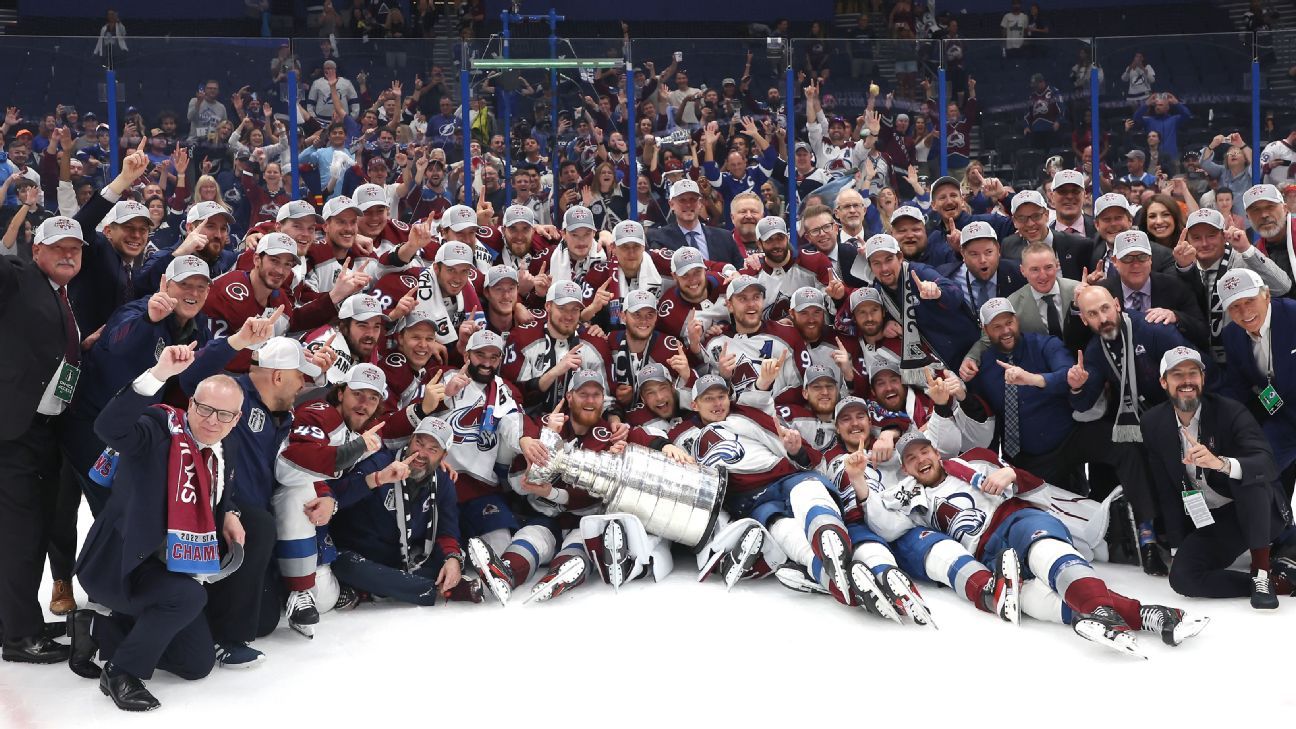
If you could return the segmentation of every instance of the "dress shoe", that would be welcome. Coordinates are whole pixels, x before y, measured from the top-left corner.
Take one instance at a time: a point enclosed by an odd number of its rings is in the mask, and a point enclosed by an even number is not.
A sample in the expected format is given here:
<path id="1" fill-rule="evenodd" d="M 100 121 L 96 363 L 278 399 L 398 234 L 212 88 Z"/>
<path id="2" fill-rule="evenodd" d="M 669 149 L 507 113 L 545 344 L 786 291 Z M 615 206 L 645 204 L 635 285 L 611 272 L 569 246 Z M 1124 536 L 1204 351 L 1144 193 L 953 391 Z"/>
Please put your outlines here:
<path id="1" fill-rule="evenodd" d="M 93 662 L 93 658 L 98 649 L 97 643 L 92 636 L 91 627 L 95 613 L 90 610 L 77 610 L 69 614 L 67 620 L 67 632 L 71 639 L 69 666 L 72 671 L 79 676 L 90 679 L 99 678 L 101 674 L 101 668 Z"/>
<path id="2" fill-rule="evenodd" d="M 49 608 L 51 613 L 61 616 L 70 613 L 78 608 L 75 600 L 71 583 L 64 580 L 56 580 L 53 584 L 53 588 Z"/>
<path id="3" fill-rule="evenodd" d="M 6 661 L 43 664 L 57 663 L 68 660 L 70 650 L 68 646 L 54 641 L 42 635 L 14 640 L 5 640 L 0 651 L 0 656 Z"/>
<path id="4" fill-rule="evenodd" d="M 99 685 L 102 693 L 112 699 L 119 709 L 132 712 L 138 712 L 149 711 L 158 708 L 160 704 L 157 700 L 146 688 L 141 680 L 123 672 L 113 670 L 112 664 L 105 664 L 105 669 L 100 678 Z M 116 675 L 110 675 L 113 671 Z"/>

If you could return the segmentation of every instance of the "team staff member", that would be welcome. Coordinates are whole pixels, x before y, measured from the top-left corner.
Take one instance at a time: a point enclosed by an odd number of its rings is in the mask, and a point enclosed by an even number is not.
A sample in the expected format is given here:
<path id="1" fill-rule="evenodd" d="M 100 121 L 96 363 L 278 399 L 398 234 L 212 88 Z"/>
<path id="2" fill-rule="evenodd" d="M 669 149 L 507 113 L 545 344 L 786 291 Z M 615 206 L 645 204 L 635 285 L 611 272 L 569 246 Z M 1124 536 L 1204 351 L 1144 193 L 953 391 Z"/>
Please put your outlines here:
<path id="1" fill-rule="evenodd" d="M 1221 598 L 1249 596 L 1253 609 L 1276 609 L 1278 604 L 1270 560 L 1271 544 L 1292 524 L 1288 498 L 1283 493 L 1270 446 L 1255 420 L 1241 403 L 1214 393 L 1204 393 L 1205 367 L 1201 354 L 1186 346 L 1167 351 L 1160 362 L 1161 384 L 1170 400 L 1149 410 L 1140 423 L 1148 453 L 1164 536 L 1178 549 L 1169 571 L 1170 586 L 1184 596 Z M 1236 558 L 1250 551 L 1250 574 L 1230 569 Z"/>
<path id="2" fill-rule="evenodd" d="M 186 411 L 157 404 L 164 383 L 194 363 L 193 344 L 165 348 L 156 364 L 110 401 L 96 421 L 96 430 L 105 443 L 122 454 L 113 482 L 114 496 L 89 533 L 77 565 L 77 576 L 94 600 L 114 611 L 107 616 L 80 610 L 72 621 L 74 650 L 69 666 L 82 677 L 99 677 L 99 688 L 123 711 L 148 711 L 160 705 L 143 684 L 158 667 L 190 681 L 205 677 L 216 664 L 214 643 L 204 610 L 210 597 L 204 584 L 239 570 L 246 535 L 232 494 L 236 473 L 224 441 L 241 414 L 243 393 L 233 378 L 218 374 L 200 383 Z M 90 660 L 97 649 L 106 662 L 101 670 Z M 224 542 L 225 564 L 223 570 L 218 533 Z"/>
<path id="3" fill-rule="evenodd" d="M 4 342 L 4 356 L 0 358 L 0 394 L 8 412 L 0 422 L 0 627 L 3 631 L 3 660 L 47 664 L 68 659 L 68 648 L 44 637 L 45 623 L 37 597 L 48 540 L 47 525 L 54 506 L 51 497 L 57 496 L 60 464 L 58 445 L 63 412 L 74 395 L 80 364 L 80 336 L 65 287 L 80 271 L 84 242 L 81 226 L 71 218 L 57 216 L 43 222 L 34 235 L 31 264 L 10 256 L 0 256 L 0 341 Z"/>
<path id="4" fill-rule="evenodd" d="M 1225 274 L 1216 284 L 1221 303 L 1231 320 L 1222 333 L 1227 363 L 1223 393 L 1247 405 L 1260 423 L 1273 449 L 1283 488 L 1290 500 L 1296 475 L 1296 360 L 1289 353 L 1296 349 L 1296 302 L 1286 298 L 1274 299 L 1258 274 L 1246 269 L 1234 269 Z"/>

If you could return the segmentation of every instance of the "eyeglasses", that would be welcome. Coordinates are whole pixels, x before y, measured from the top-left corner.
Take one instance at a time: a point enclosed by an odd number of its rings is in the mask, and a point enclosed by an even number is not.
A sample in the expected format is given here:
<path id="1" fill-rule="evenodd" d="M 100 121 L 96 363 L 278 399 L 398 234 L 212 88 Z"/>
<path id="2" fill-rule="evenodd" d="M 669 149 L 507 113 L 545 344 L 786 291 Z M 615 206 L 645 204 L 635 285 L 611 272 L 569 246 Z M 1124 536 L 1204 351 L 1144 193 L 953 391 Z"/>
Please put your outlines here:
<path id="1" fill-rule="evenodd" d="M 1151 260 L 1151 256 L 1147 254 L 1130 254 L 1118 259 L 1123 263 L 1129 264 L 1134 263 L 1145 263 Z"/>
<path id="2" fill-rule="evenodd" d="M 1020 214 L 1013 216 L 1013 220 L 1020 223 L 1038 223 L 1044 219 L 1045 214 L 1042 212 L 1031 215 Z"/>
<path id="3" fill-rule="evenodd" d="M 195 399 L 191 399 L 194 412 L 199 418 L 208 418 L 214 415 L 219 422 L 225 424 L 233 423 L 240 413 L 236 411 L 218 409 L 205 404 L 201 403 Z"/>
<path id="4" fill-rule="evenodd" d="M 846 203 L 837 205 L 837 209 L 844 210 L 857 209 L 865 207 L 862 203 Z"/>
<path id="5" fill-rule="evenodd" d="M 806 231 L 806 234 L 812 236 L 818 236 L 830 234 L 833 231 L 835 223 L 829 223 Z"/>

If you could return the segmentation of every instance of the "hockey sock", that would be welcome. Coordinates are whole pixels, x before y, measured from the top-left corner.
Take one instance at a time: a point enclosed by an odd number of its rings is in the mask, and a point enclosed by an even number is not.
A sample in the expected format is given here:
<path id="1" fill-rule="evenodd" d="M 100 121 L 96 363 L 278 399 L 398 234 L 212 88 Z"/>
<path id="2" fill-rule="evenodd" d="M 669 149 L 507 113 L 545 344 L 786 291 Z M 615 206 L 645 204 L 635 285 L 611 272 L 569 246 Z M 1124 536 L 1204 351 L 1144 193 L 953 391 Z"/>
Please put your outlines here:
<path id="1" fill-rule="evenodd" d="M 1153 523 L 1149 521 L 1138 522 L 1138 543 L 1140 547 L 1156 542 L 1156 536 L 1153 527 Z"/>
<path id="2" fill-rule="evenodd" d="M 815 555 L 806 535 L 798 526 L 795 519 L 789 518 L 782 518 L 773 522 L 768 529 L 774 540 L 790 559 L 806 567 L 813 579 L 822 584 L 822 565 Z"/>
<path id="3" fill-rule="evenodd" d="M 1270 546 L 1250 550 L 1251 558 L 1251 565 L 1250 570 L 1253 575 L 1262 570 L 1266 572 L 1270 572 Z"/>
<path id="4" fill-rule="evenodd" d="M 955 541 L 943 539 L 935 543 L 928 552 L 923 564 L 927 578 L 950 587 L 963 596 L 979 609 L 988 610 L 987 606 L 982 604 L 981 597 L 986 586 L 993 578 L 993 573 L 984 565 L 979 562 Z"/>
<path id="5" fill-rule="evenodd" d="M 1045 580 L 1037 578 L 1023 581 L 1018 593 L 1019 605 L 1022 613 L 1039 620 L 1051 622 L 1060 622 L 1064 624 L 1071 624 L 1075 614 L 1063 601 L 1060 596 L 1049 587 Z"/>
<path id="6" fill-rule="evenodd" d="M 1046 581 L 1050 588 L 1060 595 L 1067 605 L 1082 613 L 1090 613 L 1100 606 L 1111 605 L 1111 600 L 1105 583 L 1098 577 L 1090 564 L 1070 544 L 1058 539 L 1045 538 L 1034 542 L 1028 549 L 1026 557 L 1027 565 L 1035 577 Z"/>
<path id="7" fill-rule="evenodd" d="M 894 556 L 886 546 L 877 542 L 865 541 L 855 545 L 852 558 L 862 562 L 869 567 L 874 574 L 880 574 L 887 569 L 896 567 Z"/>
<path id="8" fill-rule="evenodd" d="M 512 569 L 515 586 L 523 584 L 538 567 L 548 563 L 553 559 L 556 539 L 549 530 L 540 526 L 530 525 L 519 530 L 500 558 Z"/>
<path id="9" fill-rule="evenodd" d="M 506 550 L 510 543 L 511 539 L 508 529 L 496 529 L 479 536 L 492 550 L 496 555 L 500 554 Z"/>
<path id="10" fill-rule="evenodd" d="M 1110 604 L 1130 627 L 1137 630 L 1142 628 L 1141 602 L 1115 592 L 1108 589 Z"/>
<path id="11" fill-rule="evenodd" d="M 807 478 L 793 486 L 789 494 L 789 500 L 793 513 L 794 520 L 802 525 L 805 536 L 810 540 L 823 526 L 836 526 L 845 536 L 846 530 L 836 503 L 826 487 L 819 480 Z"/>

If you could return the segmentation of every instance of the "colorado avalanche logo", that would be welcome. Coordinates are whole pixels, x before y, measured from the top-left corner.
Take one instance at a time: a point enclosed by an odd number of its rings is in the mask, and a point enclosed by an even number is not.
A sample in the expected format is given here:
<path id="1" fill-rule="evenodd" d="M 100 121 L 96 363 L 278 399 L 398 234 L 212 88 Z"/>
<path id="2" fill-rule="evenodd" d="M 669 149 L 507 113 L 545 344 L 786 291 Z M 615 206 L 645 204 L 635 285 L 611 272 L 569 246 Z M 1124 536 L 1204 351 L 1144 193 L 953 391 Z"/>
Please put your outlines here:
<path id="1" fill-rule="evenodd" d="M 743 392 L 754 387 L 758 377 L 758 371 L 751 361 L 741 361 L 734 369 L 731 379 L 732 388 L 735 393 Z M 744 355 L 739 355 L 740 360 Z"/>
<path id="2" fill-rule="evenodd" d="M 738 440 L 737 435 L 720 423 L 713 423 L 702 430 L 693 444 L 693 454 L 698 461 L 707 467 L 715 467 L 721 465 L 730 466 L 741 462 L 745 455 L 745 449 Z"/>
<path id="3" fill-rule="evenodd" d="M 247 299 L 250 295 L 249 290 L 245 284 L 241 282 L 233 282 L 226 287 L 226 292 L 230 299 L 237 301 L 242 301 Z"/>
<path id="4" fill-rule="evenodd" d="M 454 436 L 454 442 L 458 444 L 467 443 L 476 443 L 478 451 L 487 452 L 494 450 L 498 443 L 498 437 L 495 431 L 487 432 L 481 428 L 482 409 L 478 408 L 456 410 L 448 420 Z"/>
<path id="5" fill-rule="evenodd" d="M 674 302 L 670 299 L 666 299 L 661 301 L 658 307 L 658 314 L 662 317 L 668 317 L 674 308 Z"/>
<path id="6" fill-rule="evenodd" d="M 986 520 L 985 512 L 975 507 L 975 501 L 971 495 L 959 492 L 946 499 L 937 499 L 933 516 L 934 525 L 954 539 L 959 540 L 966 536 L 976 536 L 984 528 Z"/>

